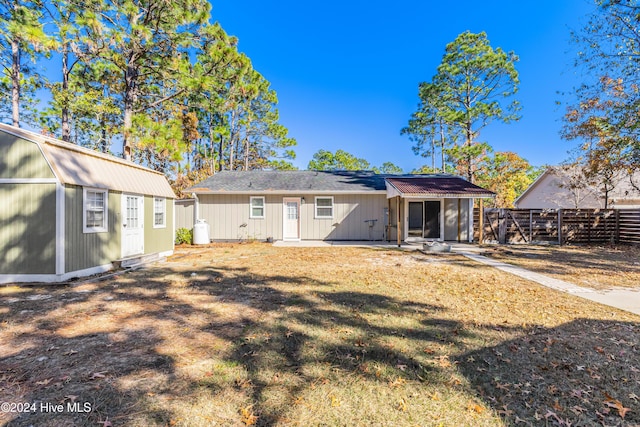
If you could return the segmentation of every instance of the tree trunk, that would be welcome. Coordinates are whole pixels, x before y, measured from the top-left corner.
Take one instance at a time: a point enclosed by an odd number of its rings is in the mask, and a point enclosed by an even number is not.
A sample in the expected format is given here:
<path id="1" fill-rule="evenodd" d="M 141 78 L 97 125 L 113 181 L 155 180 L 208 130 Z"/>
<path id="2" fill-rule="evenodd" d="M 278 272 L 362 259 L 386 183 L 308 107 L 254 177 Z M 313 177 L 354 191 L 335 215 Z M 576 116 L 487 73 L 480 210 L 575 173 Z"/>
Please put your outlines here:
<path id="1" fill-rule="evenodd" d="M 12 103 L 12 116 L 13 126 L 18 127 L 20 126 L 20 114 L 19 110 L 20 96 L 20 50 L 18 40 L 14 37 L 11 42 L 12 60 L 11 80 L 12 86 L 12 93 L 11 97 Z"/>
<path id="2" fill-rule="evenodd" d="M 137 71 L 133 65 L 132 56 L 134 55 L 129 55 L 129 63 L 126 68 L 124 77 L 125 81 L 124 107 L 123 128 L 123 158 L 126 160 L 131 160 L 131 135 L 132 125 L 134 106 L 136 98 L 136 83 Z"/>
<path id="3" fill-rule="evenodd" d="M 442 173 L 446 173 L 445 152 L 445 136 L 443 124 L 443 122 L 441 119 L 440 124 L 440 131 L 441 153 L 441 161 Z"/>
<path id="4" fill-rule="evenodd" d="M 230 131 L 229 158 L 229 163 L 228 170 L 234 170 L 234 153 L 237 137 L 235 125 L 236 119 L 236 114 L 233 110 L 230 125 L 231 133 Z"/>
<path id="5" fill-rule="evenodd" d="M 62 56 L 62 93 L 63 99 L 61 111 L 61 126 L 62 134 L 61 136 L 63 141 L 70 142 L 71 138 L 71 132 L 69 114 L 69 77 L 68 58 L 69 54 L 68 50 L 68 46 L 66 43 L 63 45 Z"/>
<path id="6" fill-rule="evenodd" d="M 216 171 L 215 163 L 214 148 L 214 137 L 213 126 L 211 126 L 211 122 L 209 122 L 209 132 L 210 154 L 210 171 L 211 175 L 214 175 Z"/>
<path id="7" fill-rule="evenodd" d="M 468 121 L 466 124 L 466 140 L 465 144 L 468 148 L 467 159 L 467 176 L 469 183 L 473 183 L 472 156 L 470 149 L 472 145 L 472 137 L 473 135 L 471 127 L 471 122 Z"/>
<path id="8" fill-rule="evenodd" d="M 223 156 L 224 138 L 222 134 L 220 134 L 219 151 L 219 171 L 222 171 L 223 169 Z"/>
<path id="9" fill-rule="evenodd" d="M 244 170 L 247 171 L 249 170 L 249 151 L 250 149 L 249 144 L 249 139 L 247 136 L 246 141 L 245 155 L 244 164 Z"/>
<path id="10" fill-rule="evenodd" d="M 436 141 L 435 134 L 435 129 L 433 129 L 434 131 L 432 134 L 431 141 L 431 152 L 432 168 L 431 166 L 432 172 L 435 172 L 435 158 L 436 152 L 435 154 Z"/>

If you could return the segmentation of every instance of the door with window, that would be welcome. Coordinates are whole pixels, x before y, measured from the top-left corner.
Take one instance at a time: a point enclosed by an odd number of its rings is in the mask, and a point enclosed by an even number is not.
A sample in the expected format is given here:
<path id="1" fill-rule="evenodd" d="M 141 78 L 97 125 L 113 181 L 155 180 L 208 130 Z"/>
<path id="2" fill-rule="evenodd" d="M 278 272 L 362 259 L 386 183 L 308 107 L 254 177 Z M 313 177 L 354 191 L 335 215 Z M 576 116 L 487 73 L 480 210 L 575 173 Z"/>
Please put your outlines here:
<path id="1" fill-rule="evenodd" d="M 123 194 L 122 205 L 122 256 L 126 257 L 143 254 L 144 252 L 144 197 L 139 195 Z"/>
<path id="2" fill-rule="evenodd" d="M 301 198 L 283 198 L 283 240 L 300 240 L 300 210 Z"/>

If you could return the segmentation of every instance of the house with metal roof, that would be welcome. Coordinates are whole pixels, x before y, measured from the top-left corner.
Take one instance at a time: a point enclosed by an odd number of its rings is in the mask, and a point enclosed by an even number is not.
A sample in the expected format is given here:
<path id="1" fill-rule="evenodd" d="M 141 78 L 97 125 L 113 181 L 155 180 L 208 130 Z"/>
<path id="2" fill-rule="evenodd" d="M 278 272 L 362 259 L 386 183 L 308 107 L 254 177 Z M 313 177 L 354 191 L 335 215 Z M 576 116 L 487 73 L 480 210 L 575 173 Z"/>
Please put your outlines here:
<path id="1" fill-rule="evenodd" d="M 222 171 L 188 189 L 198 201 L 195 216 L 209 223 L 211 240 L 225 240 L 268 239 L 289 241 L 306 240 L 385 240 L 394 242 L 431 240 L 448 241 L 473 241 L 473 200 L 496 196 L 492 192 L 477 186 L 459 177 L 446 174 L 418 175 L 388 175 L 362 171 Z"/>
<path id="2" fill-rule="evenodd" d="M 175 196 L 164 175 L 128 161 L 8 125 L 0 124 L 0 283 L 17 282 L 55 282 L 103 272 L 113 268 L 113 262 L 144 256 L 150 257 L 167 255 L 173 253 L 174 237 L 173 209 Z"/>

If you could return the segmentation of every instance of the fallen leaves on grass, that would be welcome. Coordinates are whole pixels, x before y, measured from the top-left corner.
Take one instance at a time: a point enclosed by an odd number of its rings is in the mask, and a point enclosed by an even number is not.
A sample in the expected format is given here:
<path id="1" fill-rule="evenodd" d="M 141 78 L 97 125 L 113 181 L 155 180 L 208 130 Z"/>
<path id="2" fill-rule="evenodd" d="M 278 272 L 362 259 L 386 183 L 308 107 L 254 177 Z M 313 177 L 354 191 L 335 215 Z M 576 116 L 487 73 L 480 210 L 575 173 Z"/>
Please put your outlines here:
<path id="1" fill-rule="evenodd" d="M 253 409 L 253 405 L 249 405 L 240 409 L 241 421 L 244 425 L 249 426 L 255 425 L 258 421 L 259 417 L 254 414 Z"/>
<path id="2" fill-rule="evenodd" d="M 619 415 L 622 419 L 624 419 L 626 415 L 631 409 L 624 406 L 619 400 L 615 399 L 606 393 L 605 394 L 605 405 L 611 408 L 613 408 L 617 410 Z"/>
<path id="3" fill-rule="evenodd" d="M 481 413 L 485 411 L 485 408 L 474 402 L 472 402 L 467 405 L 467 410 L 473 412 L 477 413 Z"/>

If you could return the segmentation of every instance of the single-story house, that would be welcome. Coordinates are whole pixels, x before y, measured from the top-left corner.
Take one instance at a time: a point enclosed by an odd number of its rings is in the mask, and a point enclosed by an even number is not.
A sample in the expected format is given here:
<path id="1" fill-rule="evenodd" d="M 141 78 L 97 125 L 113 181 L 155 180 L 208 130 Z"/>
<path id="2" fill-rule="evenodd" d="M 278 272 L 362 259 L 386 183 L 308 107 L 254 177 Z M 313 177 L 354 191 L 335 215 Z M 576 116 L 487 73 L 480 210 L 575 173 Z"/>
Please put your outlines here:
<path id="1" fill-rule="evenodd" d="M 174 237 L 174 193 L 164 175 L 128 161 L 8 125 L 0 124 L 0 283 L 19 282 L 55 282 L 106 271 L 112 268 L 112 262 L 136 256 L 156 254 L 167 255 L 173 253 Z"/>
<path id="2" fill-rule="evenodd" d="M 593 184 L 589 184 L 579 168 L 571 166 L 549 167 L 514 201 L 515 208 L 526 209 L 601 209 L 605 207 L 605 197 L 601 188 Z M 636 172 L 633 176 L 621 173 L 609 195 L 608 209 L 640 209 L 640 192 L 632 186 L 630 179 L 640 186 L 640 172 Z"/>
<path id="3" fill-rule="evenodd" d="M 368 172 L 336 171 L 222 171 L 188 189 L 197 199 L 197 217 L 209 223 L 211 240 L 223 240 L 268 239 L 290 241 L 307 240 L 385 240 L 397 242 L 414 240 L 473 241 L 473 199 L 492 197 L 496 195 L 457 176 L 443 174 L 421 175 L 387 175 Z"/>

